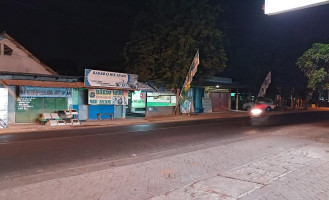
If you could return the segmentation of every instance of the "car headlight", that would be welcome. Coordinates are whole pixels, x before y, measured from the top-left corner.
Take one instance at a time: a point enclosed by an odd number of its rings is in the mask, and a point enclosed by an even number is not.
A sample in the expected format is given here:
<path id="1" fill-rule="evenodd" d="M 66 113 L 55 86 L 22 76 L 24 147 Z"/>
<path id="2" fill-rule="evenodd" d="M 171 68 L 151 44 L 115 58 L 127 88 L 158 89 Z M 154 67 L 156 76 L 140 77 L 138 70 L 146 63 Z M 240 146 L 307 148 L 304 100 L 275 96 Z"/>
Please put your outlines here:
<path id="1" fill-rule="evenodd" d="M 252 115 L 260 115 L 263 111 L 261 109 L 255 108 L 250 111 Z"/>

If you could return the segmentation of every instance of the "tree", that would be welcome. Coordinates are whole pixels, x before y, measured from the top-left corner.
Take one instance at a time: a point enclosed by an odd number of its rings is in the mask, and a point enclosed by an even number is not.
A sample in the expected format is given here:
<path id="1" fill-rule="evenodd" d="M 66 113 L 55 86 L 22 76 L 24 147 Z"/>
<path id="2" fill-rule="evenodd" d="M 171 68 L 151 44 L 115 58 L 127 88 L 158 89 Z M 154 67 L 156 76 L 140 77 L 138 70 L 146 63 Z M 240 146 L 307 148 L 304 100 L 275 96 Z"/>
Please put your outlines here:
<path id="1" fill-rule="evenodd" d="M 140 80 L 144 81 L 151 80 L 158 82 L 166 82 L 168 87 L 180 87 L 184 81 L 196 51 L 199 49 L 200 55 L 200 64 L 195 78 L 200 78 L 213 75 L 224 70 L 226 66 L 227 59 L 224 47 L 224 34 L 218 27 L 218 17 L 220 12 L 219 7 L 214 5 L 208 0 L 192 0 L 188 1 L 182 0 L 169 1 L 151 0 L 146 3 L 145 8 L 136 18 L 133 32 L 130 41 L 126 43 L 123 53 L 125 61 L 126 72 L 138 74 Z"/>
<path id="2" fill-rule="evenodd" d="M 308 88 L 312 91 L 310 92 L 316 91 L 320 93 L 324 90 L 328 90 L 329 89 L 329 85 L 328 81 L 329 76 L 328 72 L 329 68 L 329 44 L 326 44 L 316 43 L 300 57 L 298 59 L 296 64 L 308 79 Z"/>

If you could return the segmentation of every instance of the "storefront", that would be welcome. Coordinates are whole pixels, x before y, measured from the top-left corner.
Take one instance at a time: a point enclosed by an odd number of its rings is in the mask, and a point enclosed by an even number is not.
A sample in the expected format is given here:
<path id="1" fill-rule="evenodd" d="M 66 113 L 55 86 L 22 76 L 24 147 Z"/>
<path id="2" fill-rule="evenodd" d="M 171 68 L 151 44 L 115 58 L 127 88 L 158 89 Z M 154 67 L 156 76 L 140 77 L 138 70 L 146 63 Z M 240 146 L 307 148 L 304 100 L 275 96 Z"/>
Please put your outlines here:
<path id="1" fill-rule="evenodd" d="M 85 72 L 84 87 L 88 89 L 88 119 L 93 120 L 99 119 L 118 118 L 125 118 L 128 104 L 129 91 L 134 91 L 137 87 L 137 82 L 138 76 L 133 74 L 128 74 L 88 69 L 86 69 Z"/>
<path id="2" fill-rule="evenodd" d="M 137 84 L 139 90 L 134 91 L 131 96 L 129 104 L 131 105 L 131 115 L 135 116 L 139 116 L 148 117 L 156 116 L 173 115 L 176 104 L 176 94 L 164 89 L 163 87 L 157 88 L 149 83 L 144 83 L 138 82 Z"/>
<path id="3" fill-rule="evenodd" d="M 73 102 L 72 101 L 72 88 L 54 88 L 50 87 L 46 88 L 42 87 L 20 86 L 19 89 L 19 95 L 16 100 L 15 121 L 17 123 L 36 123 L 40 117 L 41 113 L 49 113 L 56 112 L 60 110 L 65 110 L 69 108 L 69 103 Z"/>
<path id="4" fill-rule="evenodd" d="M 130 99 L 131 99 L 130 106 L 130 115 L 135 116 L 144 116 L 145 118 L 146 108 L 146 95 L 147 93 L 148 92 L 139 90 L 137 91 L 132 92 Z"/>
<path id="5" fill-rule="evenodd" d="M 72 91 L 73 93 L 73 88 L 77 89 L 83 86 L 83 82 L 66 82 L 46 81 L 24 80 L 2 80 L 1 83 L 3 87 L 7 90 L 8 100 L 8 124 L 21 123 L 39 123 L 39 119 L 43 113 L 50 113 L 68 109 L 73 108 L 73 98 Z"/>
<path id="6" fill-rule="evenodd" d="M 146 107 L 147 105 L 146 113 L 146 117 L 165 116 L 174 114 L 176 103 L 177 98 L 175 93 L 157 92 L 147 92 L 146 97 Z"/>
<path id="7" fill-rule="evenodd" d="M 110 118 L 112 113 L 113 118 L 125 118 L 126 108 L 128 104 L 128 91 L 118 90 L 96 89 L 88 89 L 88 97 L 89 111 L 88 118 L 91 120 L 102 119 L 106 119 Z"/>
<path id="8" fill-rule="evenodd" d="M 235 109 L 239 107 L 239 102 L 241 91 L 245 94 L 249 93 L 251 86 L 241 85 L 237 82 L 233 82 L 231 78 L 219 77 L 214 77 L 210 79 L 203 79 L 205 80 L 197 85 L 192 85 L 188 92 L 188 96 L 192 98 L 194 105 L 196 113 L 203 112 L 207 113 L 214 112 L 230 111 L 232 108 Z M 232 97 L 232 91 L 235 92 Z"/>

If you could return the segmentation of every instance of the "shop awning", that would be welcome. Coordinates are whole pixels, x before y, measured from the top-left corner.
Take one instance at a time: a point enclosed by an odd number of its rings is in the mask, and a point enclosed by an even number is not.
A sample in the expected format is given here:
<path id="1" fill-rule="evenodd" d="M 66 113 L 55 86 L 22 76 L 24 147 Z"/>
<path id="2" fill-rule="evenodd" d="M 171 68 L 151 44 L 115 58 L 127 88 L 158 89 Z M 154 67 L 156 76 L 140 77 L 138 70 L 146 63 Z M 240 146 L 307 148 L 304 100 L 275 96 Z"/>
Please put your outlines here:
<path id="1" fill-rule="evenodd" d="M 83 82 L 61 82 L 49 81 L 45 81 L 25 80 L 11 80 L 7 79 L 9 80 L 1 80 L 1 83 L 8 86 L 13 86 L 11 85 L 20 86 L 24 86 L 43 87 L 62 88 L 79 88 L 94 89 L 98 89 L 117 90 L 124 90 L 133 91 L 136 89 L 128 88 L 117 88 L 90 86 L 85 86 Z"/>

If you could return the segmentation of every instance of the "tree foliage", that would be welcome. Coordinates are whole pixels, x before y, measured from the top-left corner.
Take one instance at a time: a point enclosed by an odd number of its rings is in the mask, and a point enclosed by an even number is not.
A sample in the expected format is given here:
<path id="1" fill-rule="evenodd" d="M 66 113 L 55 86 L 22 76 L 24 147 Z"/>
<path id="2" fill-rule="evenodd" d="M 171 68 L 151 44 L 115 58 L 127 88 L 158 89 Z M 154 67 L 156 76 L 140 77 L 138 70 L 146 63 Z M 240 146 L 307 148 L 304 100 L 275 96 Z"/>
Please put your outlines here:
<path id="1" fill-rule="evenodd" d="M 197 50 L 199 49 L 200 55 L 200 64 L 196 76 L 200 78 L 213 75 L 224 70 L 226 66 L 227 57 L 224 48 L 224 37 L 223 33 L 218 27 L 219 25 L 217 20 L 220 12 L 219 7 L 211 4 L 210 0 L 191 0 L 187 1 L 183 0 L 168 1 L 156 0 L 151 0 L 146 3 L 145 9 L 136 17 L 134 29 L 129 42 L 127 42 L 123 52 L 126 70 L 130 73 L 135 73 L 139 75 L 139 80 L 143 81 L 152 80 L 159 82 L 166 81 L 168 87 L 178 87 L 182 85 L 188 72 L 190 65 Z"/>
<path id="2" fill-rule="evenodd" d="M 313 91 L 320 91 L 329 89 L 328 85 L 329 77 L 328 71 L 329 69 L 329 44 L 326 44 L 316 43 L 300 57 L 298 59 L 296 64 L 308 79 L 308 88 L 312 90 Z"/>

